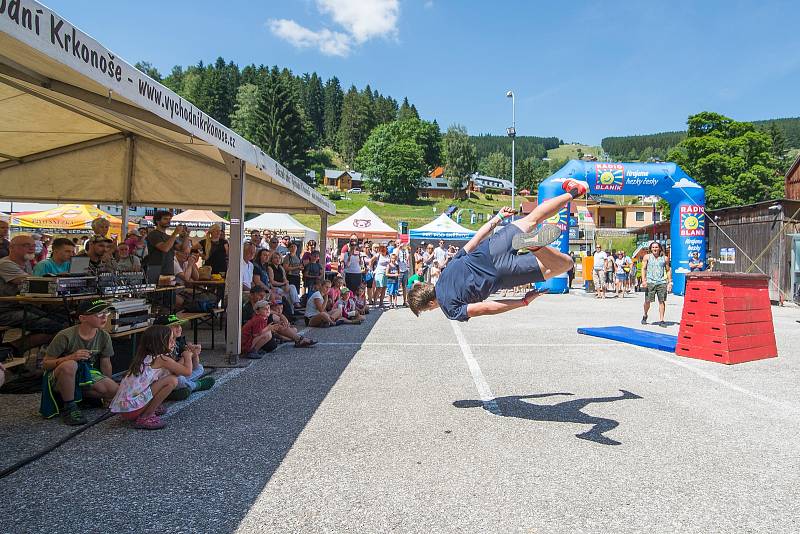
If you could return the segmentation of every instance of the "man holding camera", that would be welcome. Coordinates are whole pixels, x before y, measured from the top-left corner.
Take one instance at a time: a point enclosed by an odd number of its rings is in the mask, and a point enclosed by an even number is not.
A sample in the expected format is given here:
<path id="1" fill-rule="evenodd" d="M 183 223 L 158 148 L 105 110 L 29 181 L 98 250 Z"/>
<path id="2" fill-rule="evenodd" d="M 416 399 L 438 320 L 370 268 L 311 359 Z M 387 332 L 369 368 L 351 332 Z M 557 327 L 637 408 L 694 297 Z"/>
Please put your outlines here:
<path id="1" fill-rule="evenodd" d="M 166 232 L 170 225 L 172 217 L 172 213 L 164 210 L 158 210 L 153 216 L 153 222 L 157 227 L 148 233 L 146 240 L 148 252 L 147 256 L 148 260 L 148 266 L 161 265 L 160 275 L 174 275 L 174 246 L 177 240 L 184 239 L 188 236 L 188 231 L 184 225 L 178 225 L 170 235 Z"/>

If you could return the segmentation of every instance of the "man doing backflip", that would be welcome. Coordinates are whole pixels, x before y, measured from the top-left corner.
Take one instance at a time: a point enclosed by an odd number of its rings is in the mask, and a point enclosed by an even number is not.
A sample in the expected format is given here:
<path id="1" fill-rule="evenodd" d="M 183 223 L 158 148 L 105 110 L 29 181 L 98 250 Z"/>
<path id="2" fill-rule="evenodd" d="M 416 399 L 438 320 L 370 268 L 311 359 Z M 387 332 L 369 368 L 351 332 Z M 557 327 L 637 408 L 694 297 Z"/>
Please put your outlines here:
<path id="1" fill-rule="evenodd" d="M 409 290 L 408 305 L 417 317 L 421 312 L 440 307 L 450 320 L 465 321 L 476 316 L 497 314 L 524 307 L 542 293 L 536 290 L 529 291 L 522 299 L 485 301 L 491 294 L 499 290 L 544 281 L 565 273 L 575 265 L 571 257 L 547 246 L 561 235 L 561 229 L 557 225 L 543 224 L 538 230 L 533 231 L 537 224 L 558 213 L 564 205 L 587 192 L 588 186 L 585 182 L 569 179 L 563 183 L 564 194 L 542 202 L 528 215 L 511 223 L 492 236 L 493 231 L 502 220 L 514 213 L 510 208 L 504 208 L 493 218 L 481 227 L 473 238 L 448 262 L 436 285 L 428 283 L 417 283 Z M 532 253 L 519 255 L 516 251 L 528 249 Z"/>

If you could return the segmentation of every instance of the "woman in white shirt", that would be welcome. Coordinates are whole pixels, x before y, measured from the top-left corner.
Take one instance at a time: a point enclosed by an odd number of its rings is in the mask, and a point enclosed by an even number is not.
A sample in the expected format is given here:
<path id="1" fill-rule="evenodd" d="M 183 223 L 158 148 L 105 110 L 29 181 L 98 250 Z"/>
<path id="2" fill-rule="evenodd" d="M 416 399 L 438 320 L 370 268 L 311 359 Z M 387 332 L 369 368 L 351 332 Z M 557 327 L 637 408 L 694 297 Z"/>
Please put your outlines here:
<path id="1" fill-rule="evenodd" d="M 384 307 L 384 300 L 387 287 L 386 270 L 390 262 L 390 258 L 388 254 L 388 248 L 384 245 L 379 245 L 378 254 L 372 257 L 371 263 L 374 274 L 375 286 L 375 299 L 378 305 L 382 308 Z"/>

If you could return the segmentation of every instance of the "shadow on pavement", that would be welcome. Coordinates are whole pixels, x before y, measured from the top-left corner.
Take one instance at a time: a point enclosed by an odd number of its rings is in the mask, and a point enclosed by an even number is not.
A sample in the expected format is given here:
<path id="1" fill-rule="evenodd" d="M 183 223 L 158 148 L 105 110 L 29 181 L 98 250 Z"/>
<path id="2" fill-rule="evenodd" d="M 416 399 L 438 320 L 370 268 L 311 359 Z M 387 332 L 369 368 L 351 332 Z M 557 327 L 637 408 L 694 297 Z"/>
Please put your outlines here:
<path id="1" fill-rule="evenodd" d="M 2 531 L 14 532 L 71 531 L 79 532 L 148 531 L 183 532 L 232 532 L 236 530 L 338 380 L 382 314 L 374 313 L 361 325 L 308 331 L 310 336 L 321 341 L 348 341 L 342 345 L 297 349 L 287 344 L 245 369 L 237 369 L 229 378 L 203 394 L 166 419 L 166 428 L 151 432 L 132 429 L 131 425 L 117 416 L 95 427 L 1 481 L 7 507 Z"/>
<path id="2" fill-rule="evenodd" d="M 526 419 L 535 421 L 560 422 L 593 425 L 590 429 L 585 432 L 575 435 L 580 439 L 591 441 L 605 445 L 620 445 L 621 443 L 606 436 L 603 434 L 619 426 L 619 422 L 606 418 L 592 416 L 581 411 L 591 404 L 633 399 L 642 399 L 642 397 L 621 389 L 622 395 L 617 397 L 578 398 L 552 405 L 534 404 L 523 400 L 563 395 L 570 397 L 573 393 L 547 393 L 498 397 L 493 400 L 497 407 L 500 416 Z M 453 402 L 453 406 L 460 408 L 471 408 L 482 407 L 488 411 L 487 404 L 480 400 L 460 400 Z"/>

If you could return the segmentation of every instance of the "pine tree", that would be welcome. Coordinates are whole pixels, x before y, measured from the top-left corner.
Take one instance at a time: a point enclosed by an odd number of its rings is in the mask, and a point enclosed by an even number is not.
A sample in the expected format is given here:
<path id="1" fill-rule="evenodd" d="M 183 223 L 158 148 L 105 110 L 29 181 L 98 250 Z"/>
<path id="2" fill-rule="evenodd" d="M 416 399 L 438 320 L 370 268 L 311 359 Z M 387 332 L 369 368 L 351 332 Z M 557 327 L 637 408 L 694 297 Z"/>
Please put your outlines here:
<path id="1" fill-rule="evenodd" d="M 408 98 L 405 96 L 403 102 L 399 109 L 398 116 L 398 120 L 403 120 L 409 118 L 420 118 L 415 107 L 409 104 Z"/>
<path id="2" fill-rule="evenodd" d="M 259 90 L 257 85 L 248 83 L 240 86 L 236 96 L 235 110 L 231 116 L 231 127 L 238 133 L 252 142 L 255 142 L 258 123 L 257 116 L 256 116 L 259 103 Z"/>
<path id="3" fill-rule="evenodd" d="M 337 137 L 337 146 L 342 157 L 347 164 L 352 167 L 355 163 L 356 156 L 366 140 L 374 125 L 374 119 L 369 99 L 365 94 L 359 92 L 355 86 L 351 86 L 344 98 L 342 107 L 340 125 Z"/>
<path id="4" fill-rule="evenodd" d="M 235 95 L 239 74 L 237 66 L 232 63 L 226 64 L 223 58 L 219 56 L 213 66 L 207 67 L 203 85 L 207 100 L 204 109 L 207 113 L 225 126 L 229 126 L 230 116 L 234 109 Z"/>
<path id="5" fill-rule="evenodd" d="M 375 96 L 374 110 L 376 125 L 388 123 L 397 119 L 398 110 L 398 106 L 396 101 L 390 97 L 386 97 L 382 95 Z"/>
<path id="6" fill-rule="evenodd" d="M 322 83 L 315 71 L 307 81 L 304 97 L 305 97 L 304 104 L 306 115 L 313 128 L 315 145 L 321 143 L 324 135 L 324 91 Z"/>
<path id="7" fill-rule="evenodd" d="M 268 154 L 298 177 L 305 176 L 308 141 L 303 118 L 289 81 L 274 68 L 263 85 L 259 89 L 259 96 L 255 114 L 257 123 L 254 142 Z"/>
<path id="8" fill-rule="evenodd" d="M 134 66 L 135 68 L 144 73 L 154 80 L 160 82 L 162 81 L 162 77 L 157 68 L 148 62 L 137 62 Z"/>
<path id="9" fill-rule="evenodd" d="M 339 128 L 344 95 L 339 82 L 338 78 L 334 77 L 326 81 L 324 89 L 323 131 L 323 135 L 324 143 L 329 146 L 336 145 Z"/>

